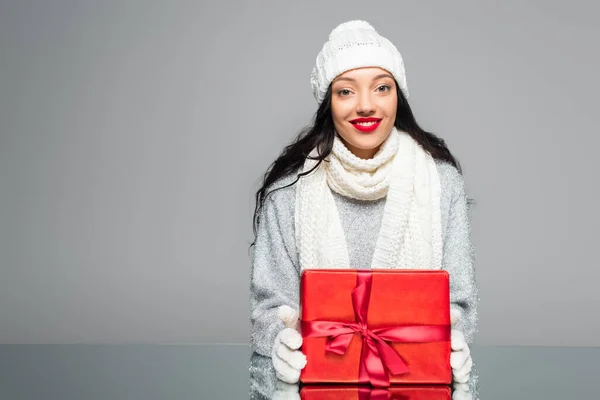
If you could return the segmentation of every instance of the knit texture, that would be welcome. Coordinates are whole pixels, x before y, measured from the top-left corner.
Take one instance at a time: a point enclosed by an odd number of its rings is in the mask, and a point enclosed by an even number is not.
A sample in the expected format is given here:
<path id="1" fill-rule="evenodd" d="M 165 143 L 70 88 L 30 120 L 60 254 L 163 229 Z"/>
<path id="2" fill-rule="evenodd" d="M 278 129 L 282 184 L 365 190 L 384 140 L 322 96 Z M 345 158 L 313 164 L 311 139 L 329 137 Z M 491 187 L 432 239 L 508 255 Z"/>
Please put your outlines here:
<path id="1" fill-rule="evenodd" d="M 298 171 L 294 171 L 266 188 L 268 194 L 261 210 L 255 245 L 253 249 L 250 280 L 251 333 L 252 354 L 250 372 L 253 390 L 269 395 L 273 393 L 274 374 L 270 356 L 276 336 L 285 326 L 278 316 L 278 308 L 284 304 L 298 310 L 300 305 L 300 265 L 295 234 L 295 208 L 297 185 L 296 180 Z M 450 278 L 450 294 L 451 308 L 461 310 L 462 317 L 455 327 L 462 331 L 468 344 L 472 344 L 477 330 L 479 296 L 475 278 L 475 250 L 471 241 L 471 228 L 465 183 L 463 177 L 455 167 L 445 161 L 435 160 L 440 182 L 441 192 L 440 203 L 443 247 L 442 260 L 442 269 L 448 271 Z M 357 200 L 332 191 L 346 239 L 351 266 L 357 269 L 370 269 L 387 198 L 369 201 Z M 474 363 L 469 384 L 477 400 L 478 373 Z"/>
<path id="2" fill-rule="evenodd" d="M 332 190 L 344 196 L 359 200 L 370 201 L 387 198 L 371 268 L 441 269 L 442 250 L 440 204 L 440 184 L 434 160 L 409 134 L 398 130 L 394 127 L 375 156 L 369 160 L 360 159 L 350 152 L 336 134 L 331 155 L 314 170 L 317 160 L 311 159 L 318 154 L 315 148 L 305 163 L 303 171 L 311 173 L 300 178 L 296 195 L 295 229 L 301 269 L 312 268 L 351 268 L 346 241 L 333 195 Z"/>
<path id="3" fill-rule="evenodd" d="M 353 20 L 341 24 L 332 30 L 329 36 L 329 40 L 325 43 L 316 58 L 315 65 L 311 74 L 310 81 L 313 94 L 319 105 L 324 98 L 330 83 L 339 75 L 349 70 L 364 67 L 379 67 L 391 73 L 396 80 L 405 97 L 409 98 L 404 63 L 401 54 L 392 42 L 378 33 L 367 21 Z"/>

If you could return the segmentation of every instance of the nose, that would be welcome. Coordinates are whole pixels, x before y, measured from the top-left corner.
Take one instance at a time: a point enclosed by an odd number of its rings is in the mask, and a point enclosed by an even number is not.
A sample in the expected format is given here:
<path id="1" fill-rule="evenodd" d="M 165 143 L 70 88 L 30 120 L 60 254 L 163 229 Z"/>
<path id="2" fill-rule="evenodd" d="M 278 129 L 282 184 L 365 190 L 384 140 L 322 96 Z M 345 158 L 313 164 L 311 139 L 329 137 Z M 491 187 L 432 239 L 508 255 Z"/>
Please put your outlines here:
<path id="1" fill-rule="evenodd" d="M 374 113 L 375 111 L 375 104 L 369 93 L 365 93 L 360 96 L 357 106 L 356 110 L 358 114 L 363 115 L 370 115 Z"/>

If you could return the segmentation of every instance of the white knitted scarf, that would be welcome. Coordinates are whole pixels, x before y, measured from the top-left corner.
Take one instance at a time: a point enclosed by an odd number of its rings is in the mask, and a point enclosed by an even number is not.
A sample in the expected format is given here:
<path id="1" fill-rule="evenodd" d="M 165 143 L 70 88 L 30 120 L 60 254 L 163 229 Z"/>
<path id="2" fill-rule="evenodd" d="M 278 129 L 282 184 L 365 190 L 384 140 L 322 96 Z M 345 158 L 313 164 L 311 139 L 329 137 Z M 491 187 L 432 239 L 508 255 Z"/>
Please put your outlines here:
<path id="1" fill-rule="evenodd" d="M 373 159 L 362 159 L 352 154 L 336 134 L 332 151 L 327 158 L 328 162 L 322 162 L 316 170 L 300 178 L 296 192 L 295 217 L 295 232 L 301 269 L 314 268 L 351 268 L 346 240 L 337 209 L 331 190 L 348 197 L 361 200 L 376 200 L 387 196 L 380 230 L 370 268 L 429 269 L 441 269 L 442 250 L 440 196 L 441 192 L 439 178 L 434 160 L 408 133 L 398 130 L 394 127 Z M 307 158 L 303 167 L 303 172 L 310 171 L 318 161 Z M 309 156 L 314 157 L 318 154 L 316 147 Z"/>

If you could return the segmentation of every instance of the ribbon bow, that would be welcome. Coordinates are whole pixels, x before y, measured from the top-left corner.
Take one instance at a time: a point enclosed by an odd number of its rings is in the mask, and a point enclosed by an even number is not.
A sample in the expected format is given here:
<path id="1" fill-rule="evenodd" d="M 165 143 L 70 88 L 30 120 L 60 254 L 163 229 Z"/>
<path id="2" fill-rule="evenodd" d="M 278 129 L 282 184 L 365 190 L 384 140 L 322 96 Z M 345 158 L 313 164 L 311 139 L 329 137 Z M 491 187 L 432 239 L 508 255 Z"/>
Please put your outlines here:
<path id="1" fill-rule="evenodd" d="M 356 322 L 322 321 L 302 321 L 302 331 L 305 337 L 327 337 L 326 346 L 326 351 L 340 355 L 345 353 L 355 333 L 361 334 L 363 342 L 359 372 L 359 382 L 370 381 L 374 387 L 388 387 L 390 384 L 388 372 L 394 375 L 404 374 L 409 371 L 407 364 L 387 342 L 407 342 L 420 343 L 436 341 L 446 341 L 450 339 L 450 330 L 448 326 L 442 325 L 418 325 L 396 326 L 384 328 L 370 329 L 367 324 L 367 316 L 372 284 L 372 274 L 368 271 L 358 271 L 357 284 L 351 295 Z"/>

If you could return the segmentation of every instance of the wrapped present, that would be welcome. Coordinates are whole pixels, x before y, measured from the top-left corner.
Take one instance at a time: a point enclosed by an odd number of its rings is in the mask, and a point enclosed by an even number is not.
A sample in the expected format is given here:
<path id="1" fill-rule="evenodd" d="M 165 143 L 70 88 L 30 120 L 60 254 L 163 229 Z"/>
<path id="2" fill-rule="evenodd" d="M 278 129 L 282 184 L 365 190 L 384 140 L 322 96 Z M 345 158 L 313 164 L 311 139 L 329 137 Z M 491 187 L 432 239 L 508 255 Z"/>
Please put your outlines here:
<path id="1" fill-rule="evenodd" d="M 300 392 L 300 396 L 301 400 L 400 400 L 451 400 L 451 390 L 449 386 L 437 385 L 439 386 L 424 386 L 412 385 L 383 388 L 362 387 L 354 386 L 343 386 L 324 385 L 320 386 L 303 386 Z"/>
<path id="2" fill-rule="evenodd" d="M 300 292 L 302 350 L 307 358 L 307 364 L 301 373 L 300 380 L 304 383 L 322 383 L 369 384 L 376 387 L 386 387 L 392 384 L 450 384 L 452 377 L 450 363 L 450 316 L 449 277 L 446 270 L 401 270 L 307 269 L 302 272 Z"/>

